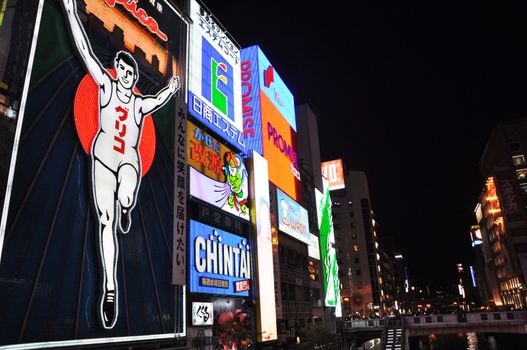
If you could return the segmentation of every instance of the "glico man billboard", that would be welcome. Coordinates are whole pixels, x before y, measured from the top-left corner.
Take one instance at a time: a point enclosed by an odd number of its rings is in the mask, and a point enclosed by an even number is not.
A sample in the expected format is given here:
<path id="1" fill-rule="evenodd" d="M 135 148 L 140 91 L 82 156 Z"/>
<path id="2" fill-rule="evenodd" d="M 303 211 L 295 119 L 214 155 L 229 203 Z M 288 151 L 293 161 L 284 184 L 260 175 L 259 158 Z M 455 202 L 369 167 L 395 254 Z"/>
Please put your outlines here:
<path id="1" fill-rule="evenodd" d="M 26 348 L 40 348 L 45 346 L 65 346 L 169 338 L 185 333 L 181 314 L 176 314 L 175 296 L 180 288 L 172 285 L 174 226 L 175 149 L 175 130 L 185 111 L 181 98 L 176 102 L 183 80 L 187 25 L 169 2 L 144 0 L 129 2 L 122 0 L 42 0 L 40 4 L 32 47 L 31 76 L 27 77 L 25 109 L 19 116 L 20 135 L 8 211 L 1 223 L 0 240 L 2 244 L 0 272 L 0 347 L 21 344 Z"/>
<path id="2" fill-rule="evenodd" d="M 243 132 L 247 150 L 254 150 L 265 157 L 269 165 L 269 180 L 293 199 L 299 200 L 301 187 L 297 151 L 295 109 L 293 96 L 274 68 L 258 46 L 253 46 L 242 50 L 241 74 L 243 123 Z"/>
<path id="3" fill-rule="evenodd" d="M 238 151 L 245 151 L 245 141 L 243 135 L 241 104 L 240 57 L 240 50 L 218 23 L 215 22 L 211 14 L 195 0 L 190 0 L 190 16 L 193 22 L 190 32 L 189 63 L 189 79 L 188 107 L 190 113 L 193 117 L 215 133 L 219 135 Z"/>

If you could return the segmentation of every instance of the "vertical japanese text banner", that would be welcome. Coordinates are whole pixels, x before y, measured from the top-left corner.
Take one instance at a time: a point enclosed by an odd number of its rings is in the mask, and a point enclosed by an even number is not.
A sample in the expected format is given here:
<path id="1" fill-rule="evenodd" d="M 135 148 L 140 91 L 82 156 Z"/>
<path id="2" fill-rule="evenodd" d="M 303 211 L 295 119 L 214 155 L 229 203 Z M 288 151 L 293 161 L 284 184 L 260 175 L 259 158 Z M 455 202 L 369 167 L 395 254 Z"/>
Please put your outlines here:
<path id="1" fill-rule="evenodd" d="M 186 219 L 187 169 L 187 160 L 186 156 L 187 140 L 186 132 L 187 124 L 187 117 L 184 109 L 178 108 L 178 116 L 176 124 L 176 140 L 175 149 L 176 153 L 175 170 L 175 211 L 174 220 L 173 261 L 173 269 L 172 282 L 177 285 L 186 285 L 186 272 L 185 268 L 186 262 Z"/>

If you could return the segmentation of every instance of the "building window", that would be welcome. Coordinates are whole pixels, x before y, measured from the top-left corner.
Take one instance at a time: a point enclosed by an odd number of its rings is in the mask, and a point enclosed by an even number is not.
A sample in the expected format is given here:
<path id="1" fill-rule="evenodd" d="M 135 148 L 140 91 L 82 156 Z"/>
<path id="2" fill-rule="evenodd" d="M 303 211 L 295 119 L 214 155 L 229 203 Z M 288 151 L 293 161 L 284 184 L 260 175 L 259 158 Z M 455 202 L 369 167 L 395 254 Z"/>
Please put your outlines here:
<path id="1" fill-rule="evenodd" d="M 352 239 L 355 239 L 353 240 L 357 239 L 357 236 L 355 232 L 354 232 L 350 235 L 352 235 Z"/>
<path id="2" fill-rule="evenodd" d="M 361 275 L 361 270 L 357 269 L 356 271 L 356 275 L 359 276 Z"/>
<path id="3" fill-rule="evenodd" d="M 514 166 L 525 166 L 525 159 L 524 155 L 515 155 L 517 156 L 512 156 L 512 161 Z"/>
<path id="4" fill-rule="evenodd" d="M 352 222 L 351 224 L 350 222 L 350 226 L 352 229 L 356 228 L 356 226 L 354 222 Z"/>
<path id="5" fill-rule="evenodd" d="M 357 252 L 359 251 L 359 247 L 358 244 L 355 244 L 353 247 L 354 251 Z"/>
<path id="6" fill-rule="evenodd" d="M 354 260 L 354 262 L 358 264 L 360 261 L 358 257 L 355 257 Z"/>
<path id="7" fill-rule="evenodd" d="M 349 217 L 354 218 L 354 212 L 352 211 L 349 212 Z"/>
<path id="8" fill-rule="evenodd" d="M 527 193 L 527 183 L 521 183 L 519 184 L 521 189 L 524 193 Z"/>
<path id="9" fill-rule="evenodd" d="M 516 171 L 516 175 L 518 180 L 523 180 L 527 179 L 527 168 L 523 168 L 521 169 L 517 169 Z"/>

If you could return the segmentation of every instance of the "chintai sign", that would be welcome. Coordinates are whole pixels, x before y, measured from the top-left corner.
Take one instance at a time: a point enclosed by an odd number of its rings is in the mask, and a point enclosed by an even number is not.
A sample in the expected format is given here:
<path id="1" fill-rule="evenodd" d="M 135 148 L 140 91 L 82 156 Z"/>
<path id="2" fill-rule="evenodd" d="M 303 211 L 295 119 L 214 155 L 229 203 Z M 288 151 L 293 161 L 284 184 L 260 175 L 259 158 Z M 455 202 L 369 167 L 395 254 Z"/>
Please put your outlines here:
<path id="1" fill-rule="evenodd" d="M 190 282 L 190 291 L 198 293 L 218 294 L 248 297 L 251 274 L 252 251 L 247 239 L 190 219 L 189 226 L 190 232 L 189 236 Z"/>

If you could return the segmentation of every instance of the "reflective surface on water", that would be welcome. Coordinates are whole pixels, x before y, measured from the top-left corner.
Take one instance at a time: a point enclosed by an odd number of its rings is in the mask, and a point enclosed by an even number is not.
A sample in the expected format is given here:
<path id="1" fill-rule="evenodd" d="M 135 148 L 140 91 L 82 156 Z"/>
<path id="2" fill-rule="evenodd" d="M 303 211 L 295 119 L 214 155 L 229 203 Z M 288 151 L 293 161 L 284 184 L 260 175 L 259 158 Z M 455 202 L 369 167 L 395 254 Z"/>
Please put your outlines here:
<path id="1" fill-rule="evenodd" d="M 432 334 L 426 337 L 414 337 L 410 338 L 410 350 L 522 350 L 527 349 L 527 335 L 509 334 L 503 333 L 499 334 L 457 333 L 459 334 L 448 334 L 438 335 Z"/>

